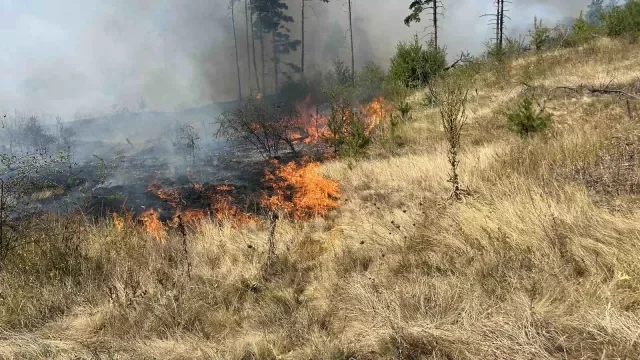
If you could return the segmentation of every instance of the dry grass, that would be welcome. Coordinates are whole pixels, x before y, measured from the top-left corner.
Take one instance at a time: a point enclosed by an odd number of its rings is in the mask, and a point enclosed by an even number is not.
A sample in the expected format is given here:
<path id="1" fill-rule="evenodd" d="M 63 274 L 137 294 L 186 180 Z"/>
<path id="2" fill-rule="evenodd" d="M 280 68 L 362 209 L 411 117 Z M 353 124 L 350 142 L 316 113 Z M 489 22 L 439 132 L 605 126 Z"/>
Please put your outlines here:
<path id="1" fill-rule="evenodd" d="M 499 84 L 484 73 L 475 79 L 480 91 L 470 99 L 470 118 L 460 162 L 461 182 L 472 194 L 462 202 L 448 202 L 446 151 L 435 110 L 418 111 L 403 130 L 408 143 L 400 155 L 349 164 L 339 161 L 324 164 L 324 173 L 340 182 L 344 196 L 342 207 L 327 218 L 304 223 L 281 221 L 276 229 L 277 255 L 274 266 L 265 268 L 269 228 L 257 225 L 241 229 L 209 223 L 188 237 L 192 276 L 187 278 L 180 238 L 171 238 L 164 246 L 135 231 L 120 232 L 108 223 L 85 226 L 81 220 L 50 218 L 39 234 L 50 245 L 25 247 L 7 268 L 0 283 L 0 359 L 91 359 L 95 358 L 136 359 L 636 359 L 640 357 L 640 206 L 638 199 L 638 135 L 640 123 L 628 120 L 623 102 L 615 96 L 552 96 L 547 105 L 555 120 L 552 132 L 523 141 L 506 130 L 501 112 L 519 100 L 522 88 L 517 87 L 522 67 L 540 60 L 524 59 L 513 64 L 512 75 Z M 546 86 L 597 82 L 615 74 L 616 82 L 631 80 L 640 49 L 606 41 L 581 50 L 546 54 L 547 70 L 527 76 Z"/>

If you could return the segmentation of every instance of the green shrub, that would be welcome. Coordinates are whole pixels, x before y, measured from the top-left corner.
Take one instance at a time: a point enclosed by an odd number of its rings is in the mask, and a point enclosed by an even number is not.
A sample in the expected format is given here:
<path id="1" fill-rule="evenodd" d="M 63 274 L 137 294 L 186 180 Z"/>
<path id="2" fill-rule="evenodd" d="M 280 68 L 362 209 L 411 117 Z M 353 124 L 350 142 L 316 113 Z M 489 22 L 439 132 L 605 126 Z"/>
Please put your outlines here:
<path id="1" fill-rule="evenodd" d="M 331 106 L 331 113 L 327 123 L 328 133 L 324 137 L 325 142 L 330 145 L 338 156 L 345 157 L 355 157 L 363 154 L 365 150 L 372 140 L 367 131 L 366 124 L 348 103 L 335 100 Z"/>
<path id="2" fill-rule="evenodd" d="M 429 92 L 425 92 L 421 100 L 421 105 L 426 108 L 431 108 L 435 106 L 434 98 L 433 97 Z"/>
<path id="3" fill-rule="evenodd" d="M 503 42 L 502 47 L 495 43 L 490 43 L 486 44 L 487 48 L 488 48 L 484 58 L 492 59 L 496 59 L 500 61 L 510 58 L 518 57 L 524 53 L 526 48 L 524 37 L 514 38 L 505 37 L 504 44 Z"/>
<path id="4" fill-rule="evenodd" d="M 551 32 L 550 28 L 542 25 L 542 20 L 538 20 L 537 17 L 534 17 L 534 28 L 528 33 L 531 38 L 530 44 L 534 50 L 538 51 L 542 50 L 545 45 L 546 45 L 550 38 Z"/>
<path id="5" fill-rule="evenodd" d="M 374 63 L 370 62 L 361 69 L 356 75 L 356 84 L 359 100 L 364 101 L 368 101 L 380 94 L 383 90 L 386 78 L 386 75 L 383 69 Z"/>
<path id="6" fill-rule="evenodd" d="M 578 46 L 584 44 L 592 39 L 594 34 L 596 34 L 599 32 L 597 27 L 588 23 L 584 17 L 584 13 L 581 11 L 579 16 L 574 23 L 572 27 L 571 32 L 567 40 L 567 44 L 570 46 Z"/>
<path id="7" fill-rule="evenodd" d="M 606 34 L 609 36 L 617 37 L 625 35 L 629 35 L 636 38 L 640 32 L 640 0 L 628 0 L 623 6 L 614 6 L 609 12 L 605 14 L 605 22 L 604 20 Z"/>
<path id="8" fill-rule="evenodd" d="M 534 108 L 533 100 L 527 95 L 518 106 L 512 111 L 507 114 L 507 121 L 510 129 L 522 137 L 526 137 L 533 133 L 542 131 L 549 127 L 552 119 L 551 114 L 545 113 L 543 108 L 537 111 Z"/>
<path id="9" fill-rule="evenodd" d="M 411 90 L 411 89 L 405 87 L 403 83 L 394 79 L 389 76 L 387 76 L 382 89 L 381 95 L 388 101 L 394 102 L 395 101 L 403 101 L 407 97 Z"/>
<path id="10" fill-rule="evenodd" d="M 412 109 L 412 108 L 408 102 L 404 101 L 403 101 L 398 104 L 397 109 L 400 113 L 401 117 L 400 118 L 404 121 L 409 121 L 411 118 L 410 113 Z"/>
<path id="11" fill-rule="evenodd" d="M 408 88 L 414 88 L 424 86 L 435 76 L 442 72 L 446 67 L 446 51 L 440 47 L 436 48 L 432 40 L 430 41 L 425 49 L 416 35 L 412 42 L 401 42 L 397 47 L 397 52 L 391 60 L 389 75 L 392 79 L 399 82 L 404 86 Z"/>
<path id="12" fill-rule="evenodd" d="M 330 74 L 334 82 L 340 85 L 344 85 L 353 83 L 352 74 L 352 70 L 341 60 L 335 60 L 333 63 L 333 68 Z"/>

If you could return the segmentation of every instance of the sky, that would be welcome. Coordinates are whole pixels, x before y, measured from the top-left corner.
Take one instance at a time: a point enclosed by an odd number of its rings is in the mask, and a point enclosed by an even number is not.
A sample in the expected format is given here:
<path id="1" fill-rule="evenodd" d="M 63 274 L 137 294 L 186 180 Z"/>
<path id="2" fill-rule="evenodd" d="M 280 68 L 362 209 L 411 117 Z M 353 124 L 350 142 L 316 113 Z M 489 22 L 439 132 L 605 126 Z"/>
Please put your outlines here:
<path id="1" fill-rule="evenodd" d="M 59 115 L 66 119 L 88 117 L 125 107 L 135 110 L 143 97 L 148 110 L 167 111 L 233 99 L 238 93 L 229 1 L 218 0 L 0 0 L 0 42 L 4 47 L 0 59 L 0 112 Z M 357 67 L 371 61 L 387 66 L 398 42 L 410 39 L 414 33 L 425 36 L 424 25 L 405 26 L 402 21 L 408 13 L 408 0 L 353 0 L 354 16 L 354 38 Z M 447 12 L 442 20 L 441 43 L 446 45 L 451 57 L 462 51 L 481 52 L 492 33 L 481 14 L 493 12 L 491 0 L 443 0 Z M 348 22 L 344 1 L 332 0 L 329 5 L 312 0 L 307 19 L 307 60 L 321 68 L 331 62 L 326 52 L 329 35 L 346 31 Z M 527 31 L 535 14 L 549 25 L 569 16 L 576 16 L 580 9 L 586 8 L 589 0 L 514 0 L 509 7 L 511 18 L 507 25 L 512 33 Z M 236 28 L 239 39 L 241 64 L 246 62 L 244 6 L 242 1 L 236 7 Z M 300 10 L 298 1 L 289 0 L 291 15 L 297 18 Z M 347 49 L 342 49 L 337 56 L 349 61 Z M 243 83 L 248 82 L 248 73 L 242 67 Z M 298 30 L 295 23 L 290 26 L 294 37 Z"/>

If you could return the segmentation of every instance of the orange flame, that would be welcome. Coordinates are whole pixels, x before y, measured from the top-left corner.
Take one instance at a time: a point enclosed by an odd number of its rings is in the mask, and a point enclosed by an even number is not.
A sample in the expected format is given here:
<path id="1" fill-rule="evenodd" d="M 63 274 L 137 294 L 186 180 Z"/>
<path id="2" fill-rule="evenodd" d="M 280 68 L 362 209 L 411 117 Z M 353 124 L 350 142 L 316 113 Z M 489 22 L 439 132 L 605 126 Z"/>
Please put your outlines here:
<path id="1" fill-rule="evenodd" d="M 390 107 L 385 103 L 384 97 L 380 96 L 369 103 L 361 107 L 361 112 L 365 117 L 368 124 L 367 131 L 372 131 L 374 127 L 383 121 L 388 116 L 391 111 Z"/>
<path id="2" fill-rule="evenodd" d="M 263 96 L 263 94 L 262 93 L 258 93 L 256 96 L 256 100 L 257 98 L 258 100 L 262 98 Z"/>
<path id="3" fill-rule="evenodd" d="M 300 130 L 290 130 L 287 135 L 291 139 L 296 143 L 305 143 L 307 144 L 320 142 L 326 135 L 329 135 L 328 120 L 328 116 L 320 115 L 312 104 L 311 97 L 308 95 L 305 99 L 296 103 L 296 108 L 298 117 L 295 121 L 294 127 Z M 384 97 L 380 96 L 369 103 L 360 107 L 360 111 L 366 123 L 366 129 L 369 133 L 390 114 L 391 110 L 390 106 L 386 103 Z"/>
<path id="4" fill-rule="evenodd" d="M 118 231 L 122 231 L 129 227 L 133 227 L 133 214 L 127 211 L 126 210 L 124 215 L 119 215 L 118 213 L 114 212 L 112 214 L 112 218 L 114 226 Z"/>
<path id="5" fill-rule="evenodd" d="M 318 174 L 320 164 L 316 162 L 301 165 L 291 162 L 283 166 L 274 160 L 275 171 L 266 171 L 264 181 L 271 189 L 271 194 L 263 193 L 260 200 L 261 205 L 276 211 L 282 211 L 299 220 L 303 220 L 318 216 L 323 216 L 337 207 L 340 196 L 340 190 L 337 183 Z"/>
<path id="6" fill-rule="evenodd" d="M 202 210 L 189 209 L 178 214 L 174 217 L 174 223 L 178 223 L 178 217 L 179 215 L 181 220 L 183 224 L 187 224 L 196 227 L 200 226 L 209 216 Z"/>
<path id="7" fill-rule="evenodd" d="M 164 225 L 160 220 L 158 212 L 154 209 L 149 209 L 140 216 L 140 220 L 142 221 L 144 230 L 158 241 L 165 242 L 166 234 L 166 229 Z"/>
<path id="8" fill-rule="evenodd" d="M 230 221 L 235 226 L 243 225 L 257 220 L 252 216 L 243 212 L 233 203 L 234 201 L 232 194 L 235 190 L 234 186 L 226 185 L 218 185 L 208 193 L 211 203 L 211 209 L 215 212 L 217 220 L 221 222 Z"/>
<path id="9" fill-rule="evenodd" d="M 147 191 L 152 193 L 156 195 L 161 199 L 167 201 L 171 207 L 176 208 L 181 201 L 181 197 L 179 193 L 176 189 L 171 188 L 167 189 L 164 189 L 158 180 L 154 180 L 147 186 Z"/>

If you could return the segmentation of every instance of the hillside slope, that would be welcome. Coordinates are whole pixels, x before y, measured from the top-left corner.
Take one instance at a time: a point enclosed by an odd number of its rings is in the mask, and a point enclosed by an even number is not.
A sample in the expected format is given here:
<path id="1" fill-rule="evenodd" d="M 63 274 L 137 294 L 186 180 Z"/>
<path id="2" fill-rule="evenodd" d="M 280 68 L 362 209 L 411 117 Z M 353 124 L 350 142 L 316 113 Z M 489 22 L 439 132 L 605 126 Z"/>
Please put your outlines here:
<path id="1" fill-rule="evenodd" d="M 390 153 L 382 147 L 373 152 L 382 155 L 358 162 L 336 161 L 323 164 L 323 172 L 342 186 L 342 206 L 327 218 L 306 222 L 279 222 L 275 232 L 278 253 L 274 264 L 265 271 L 269 228 L 256 225 L 238 229 L 206 224 L 189 239 L 191 278 L 185 276 L 181 238 L 163 244 L 102 224 L 84 227 L 47 249 L 26 248 L 0 281 L 0 358 L 125 359 L 640 359 L 640 102 L 613 94 L 555 89 L 582 85 L 640 91 L 640 47 L 604 39 L 579 49 L 561 50 L 515 60 L 505 68 L 483 64 L 481 74 L 474 77 L 460 163 L 462 184 L 469 191 L 463 202 L 450 201 L 446 152 L 437 110 L 418 107 L 424 94 L 415 94 L 413 120 L 399 130 L 405 146 Z M 522 140 L 508 130 L 503 112 L 518 104 L 524 88 L 531 88 L 553 116 L 554 124 L 550 133 Z M 65 235 L 66 226 L 53 218 L 49 228 Z M 46 251 L 51 260 L 35 256 Z"/>

